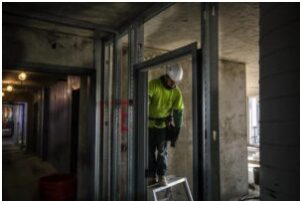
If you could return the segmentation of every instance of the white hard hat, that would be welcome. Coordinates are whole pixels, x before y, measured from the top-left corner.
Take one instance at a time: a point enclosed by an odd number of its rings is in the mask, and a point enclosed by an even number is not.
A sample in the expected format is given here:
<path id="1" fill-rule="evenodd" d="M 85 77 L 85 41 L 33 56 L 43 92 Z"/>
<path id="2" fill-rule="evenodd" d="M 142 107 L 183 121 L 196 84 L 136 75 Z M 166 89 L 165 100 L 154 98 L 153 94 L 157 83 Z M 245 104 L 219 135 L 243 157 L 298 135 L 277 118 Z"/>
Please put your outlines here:
<path id="1" fill-rule="evenodd" d="M 183 71 L 182 67 L 179 64 L 175 63 L 177 64 L 172 64 L 168 66 L 167 67 L 167 74 L 174 82 L 178 82 L 182 80 L 183 75 Z"/>

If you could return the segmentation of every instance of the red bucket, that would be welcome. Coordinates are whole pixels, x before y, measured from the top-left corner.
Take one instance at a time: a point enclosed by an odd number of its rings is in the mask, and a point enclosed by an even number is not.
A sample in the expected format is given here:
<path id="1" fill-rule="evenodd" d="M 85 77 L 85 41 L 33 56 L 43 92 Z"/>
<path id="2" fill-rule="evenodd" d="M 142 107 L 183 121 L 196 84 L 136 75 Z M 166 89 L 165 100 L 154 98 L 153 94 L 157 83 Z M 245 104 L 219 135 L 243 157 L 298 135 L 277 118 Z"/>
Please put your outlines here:
<path id="1" fill-rule="evenodd" d="M 39 189 L 41 201 L 72 201 L 76 200 L 76 179 L 73 175 L 69 174 L 54 174 L 52 175 L 51 175 L 40 178 L 39 183 Z"/>

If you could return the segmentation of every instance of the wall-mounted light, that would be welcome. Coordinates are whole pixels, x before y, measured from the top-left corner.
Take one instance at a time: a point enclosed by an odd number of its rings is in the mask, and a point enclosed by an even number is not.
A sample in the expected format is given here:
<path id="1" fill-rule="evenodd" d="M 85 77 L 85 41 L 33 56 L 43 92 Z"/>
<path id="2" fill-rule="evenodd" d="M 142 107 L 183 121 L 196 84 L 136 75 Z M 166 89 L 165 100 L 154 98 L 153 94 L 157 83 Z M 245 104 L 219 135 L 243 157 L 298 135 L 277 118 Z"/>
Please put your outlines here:
<path id="1" fill-rule="evenodd" d="M 12 92 L 13 90 L 13 86 L 12 85 L 8 85 L 6 88 L 6 89 L 8 92 Z"/>
<path id="2" fill-rule="evenodd" d="M 19 80 L 23 81 L 26 80 L 27 74 L 25 72 L 21 72 L 18 76 Z"/>
<path id="3" fill-rule="evenodd" d="M 3 93 L 2 91 L 2 97 L 6 96 L 5 95 L 4 91 Z"/>

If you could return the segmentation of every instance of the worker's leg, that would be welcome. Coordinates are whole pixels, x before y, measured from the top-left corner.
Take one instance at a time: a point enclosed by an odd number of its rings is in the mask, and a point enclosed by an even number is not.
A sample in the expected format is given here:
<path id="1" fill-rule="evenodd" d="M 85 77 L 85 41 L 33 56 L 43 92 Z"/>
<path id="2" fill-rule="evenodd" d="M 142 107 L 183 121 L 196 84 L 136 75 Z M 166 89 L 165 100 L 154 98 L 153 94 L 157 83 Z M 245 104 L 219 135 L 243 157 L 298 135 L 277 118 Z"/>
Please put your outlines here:
<path id="1" fill-rule="evenodd" d="M 166 135 L 166 129 L 160 129 L 158 140 L 157 151 L 158 149 L 157 162 L 157 174 L 160 176 L 164 176 L 166 174 L 167 170 L 167 143 L 165 139 Z"/>
<path id="2" fill-rule="evenodd" d="M 154 178 L 156 175 L 156 165 L 157 167 L 155 154 L 156 148 L 156 139 L 155 141 L 156 135 L 155 130 L 157 129 L 151 128 L 150 128 L 149 131 L 149 143 L 148 158 L 149 162 L 148 160 L 149 165 L 148 170 L 148 177 L 150 177 Z"/>

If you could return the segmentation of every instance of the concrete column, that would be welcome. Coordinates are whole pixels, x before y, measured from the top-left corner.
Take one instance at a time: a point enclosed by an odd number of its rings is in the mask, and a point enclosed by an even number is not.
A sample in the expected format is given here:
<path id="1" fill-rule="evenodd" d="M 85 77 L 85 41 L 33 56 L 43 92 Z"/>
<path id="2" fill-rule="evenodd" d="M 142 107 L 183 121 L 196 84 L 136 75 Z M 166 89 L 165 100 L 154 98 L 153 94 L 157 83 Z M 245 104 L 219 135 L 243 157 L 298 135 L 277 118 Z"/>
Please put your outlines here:
<path id="1" fill-rule="evenodd" d="M 233 197 L 237 197 L 246 194 L 248 189 L 247 162 L 247 137 L 246 104 L 246 87 L 245 68 L 245 64 L 222 60 L 219 63 L 219 110 L 220 154 L 220 174 L 221 200 L 226 201 Z"/>

